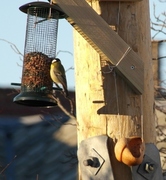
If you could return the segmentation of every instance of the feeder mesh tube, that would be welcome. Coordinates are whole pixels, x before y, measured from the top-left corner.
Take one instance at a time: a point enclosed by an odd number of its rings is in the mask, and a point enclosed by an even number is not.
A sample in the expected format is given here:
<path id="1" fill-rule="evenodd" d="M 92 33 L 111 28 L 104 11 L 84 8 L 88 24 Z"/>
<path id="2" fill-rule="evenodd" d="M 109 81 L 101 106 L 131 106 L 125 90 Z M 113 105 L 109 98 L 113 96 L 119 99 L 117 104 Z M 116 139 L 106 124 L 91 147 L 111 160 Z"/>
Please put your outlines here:
<path id="1" fill-rule="evenodd" d="M 26 35 L 25 44 L 24 54 L 26 54 L 30 52 L 41 52 L 48 56 L 48 57 L 53 58 L 56 56 L 57 33 L 58 31 L 58 16 L 59 16 L 58 12 L 52 11 L 51 13 L 51 17 L 49 17 L 48 9 L 32 7 L 33 8 L 29 8 L 28 12 L 29 10 L 27 21 Z"/>

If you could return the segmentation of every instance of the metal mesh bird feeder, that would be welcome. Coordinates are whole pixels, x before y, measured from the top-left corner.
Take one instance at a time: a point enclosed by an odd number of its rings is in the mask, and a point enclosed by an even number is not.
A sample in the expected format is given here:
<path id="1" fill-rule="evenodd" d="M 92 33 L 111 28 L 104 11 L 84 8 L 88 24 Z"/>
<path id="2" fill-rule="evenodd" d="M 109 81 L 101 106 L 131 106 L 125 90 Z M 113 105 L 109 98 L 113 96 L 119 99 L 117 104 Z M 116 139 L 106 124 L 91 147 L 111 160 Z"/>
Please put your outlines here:
<path id="1" fill-rule="evenodd" d="M 58 19 L 66 17 L 65 15 L 58 5 L 53 5 L 46 2 L 41 2 L 37 1 L 39 2 L 34 2 L 23 5 L 19 9 L 23 12 L 27 14 L 27 21 L 25 42 L 23 68 L 22 73 L 21 90 L 20 94 L 15 97 L 13 101 L 16 103 L 29 106 L 46 106 L 48 107 L 56 105 L 56 101 L 52 98 L 53 83 L 50 77 L 50 67 L 52 59 L 55 58 L 56 54 L 57 33 L 58 29 Z"/>

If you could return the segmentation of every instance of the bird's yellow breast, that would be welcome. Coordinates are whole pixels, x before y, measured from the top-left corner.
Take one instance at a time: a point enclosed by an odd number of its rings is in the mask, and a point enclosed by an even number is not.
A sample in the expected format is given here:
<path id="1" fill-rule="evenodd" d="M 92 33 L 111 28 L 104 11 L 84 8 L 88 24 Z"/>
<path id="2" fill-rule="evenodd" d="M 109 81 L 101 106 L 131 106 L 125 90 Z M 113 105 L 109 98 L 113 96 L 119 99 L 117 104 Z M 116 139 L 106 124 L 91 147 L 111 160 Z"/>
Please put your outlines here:
<path id="1" fill-rule="evenodd" d="M 52 82 L 59 83 L 59 80 L 56 75 L 55 72 L 56 69 L 54 64 L 51 64 L 50 73 L 51 79 L 54 81 Z"/>

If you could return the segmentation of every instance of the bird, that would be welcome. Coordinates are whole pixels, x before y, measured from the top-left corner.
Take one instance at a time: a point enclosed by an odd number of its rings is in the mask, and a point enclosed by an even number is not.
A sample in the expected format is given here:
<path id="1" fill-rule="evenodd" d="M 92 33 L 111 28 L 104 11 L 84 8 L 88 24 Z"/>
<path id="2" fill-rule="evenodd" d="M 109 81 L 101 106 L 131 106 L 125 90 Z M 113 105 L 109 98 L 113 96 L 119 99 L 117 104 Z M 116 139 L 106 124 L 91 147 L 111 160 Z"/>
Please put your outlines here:
<path id="1" fill-rule="evenodd" d="M 68 93 L 69 95 L 67 88 L 67 82 L 66 77 L 65 70 L 62 64 L 61 65 L 61 60 L 58 58 L 54 58 L 56 59 L 53 59 L 51 64 L 50 71 L 50 76 L 52 80 L 59 89 L 59 85 L 57 84 L 61 84 L 62 85 L 65 97 L 68 97 Z"/>

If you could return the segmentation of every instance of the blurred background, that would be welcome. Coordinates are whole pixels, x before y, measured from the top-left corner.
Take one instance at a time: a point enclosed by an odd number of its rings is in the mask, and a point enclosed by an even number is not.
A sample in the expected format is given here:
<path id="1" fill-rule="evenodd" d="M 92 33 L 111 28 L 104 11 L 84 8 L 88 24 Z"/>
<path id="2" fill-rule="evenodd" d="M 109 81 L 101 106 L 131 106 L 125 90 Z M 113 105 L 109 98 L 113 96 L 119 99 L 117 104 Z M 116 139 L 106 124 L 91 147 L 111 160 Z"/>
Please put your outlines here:
<path id="1" fill-rule="evenodd" d="M 0 12 L 0 22 L 1 26 L 0 31 L 0 110 L 0 180 L 27 180 L 52 180 L 56 179 L 67 180 L 65 179 L 72 180 L 77 178 L 77 160 L 76 153 L 77 147 L 76 126 L 76 122 L 62 112 L 60 108 L 47 109 L 31 107 L 27 107 L 16 105 L 12 102 L 14 97 L 18 94 L 16 86 L 11 86 L 11 83 L 21 83 L 25 38 L 27 18 L 26 14 L 22 13 L 18 8 L 23 5 L 30 2 L 26 0 L 18 0 L 16 1 L 11 1 L 9 5 L 6 1 L 1 1 Z M 165 120 L 166 106 L 165 100 L 166 90 L 166 50 L 165 52 L 166 46 L 166 14 L 165 9 L 166 5 L 166 1 L 162 0 L 149 0 L 151 24 L 152 54 L 152 61 L 153 65 L 155 89 L 156 117 L 157 146 L 160 152 L 161 162 L 163 172 L 166 172 L 166 124 Z M 70 95 L 74 100 L 75 96 L 74 62 L 73 51 L 73 27 L 64 19 L 59 20 L 57 47 L 57 57 L 60 58 L 65 68 Z M 65 105 L 65 108 L 70 110 L 70 106 L 62 97 L 62 101 Z"/>

